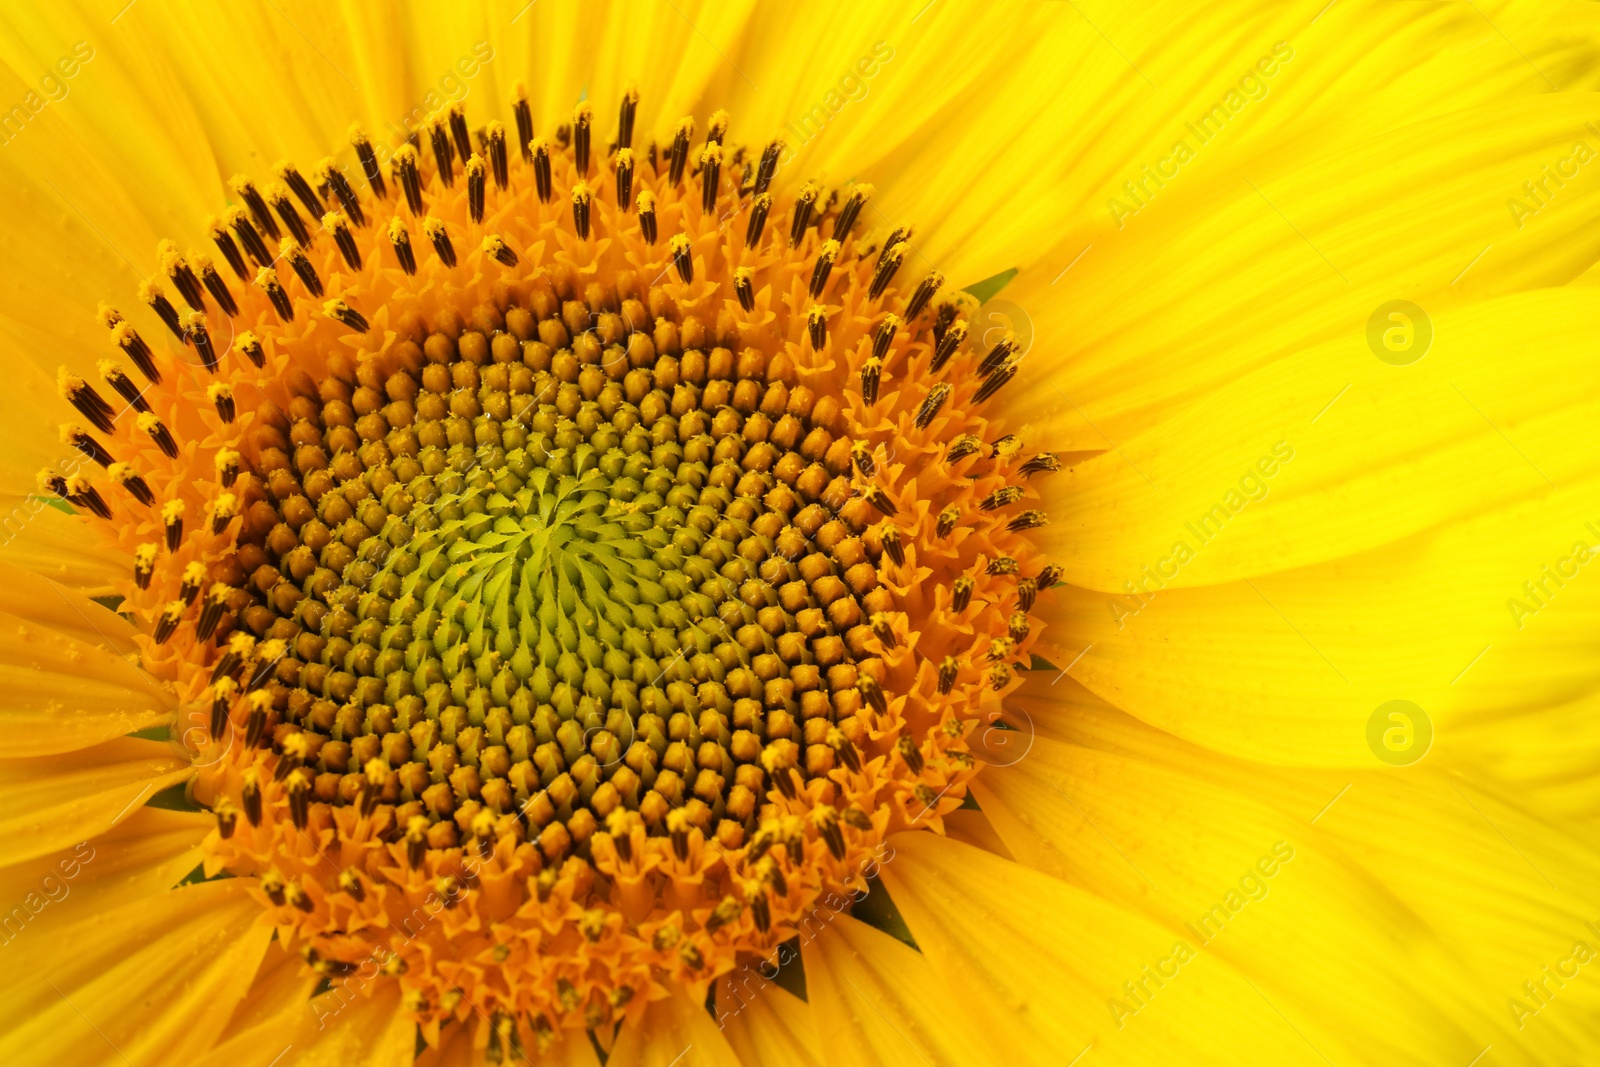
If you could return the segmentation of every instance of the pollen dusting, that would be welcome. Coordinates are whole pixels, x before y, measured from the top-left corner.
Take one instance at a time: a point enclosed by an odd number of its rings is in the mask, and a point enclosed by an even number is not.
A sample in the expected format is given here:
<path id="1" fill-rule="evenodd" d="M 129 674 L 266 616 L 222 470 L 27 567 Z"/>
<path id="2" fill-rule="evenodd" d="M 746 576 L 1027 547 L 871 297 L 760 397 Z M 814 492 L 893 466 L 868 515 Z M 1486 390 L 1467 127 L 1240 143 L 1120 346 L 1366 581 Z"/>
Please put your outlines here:
<path id="1" fill-rule="evenodd" d="M 178 691 L 200 799 L 217 814 L 206 870 L 252 877 L 281 938 L 323 976 L 396 981 L 429 1042 L 451 1021 L 470 1024 L 491 1062 L 550 1045 L 564 1029 L 605 1029 L 678 983 L 694 993 L 744 959 L 771 958 L 825 896 L 859 884 L 863 860 L 894 831 L 940 825 L 978 769 L 968 739 L 996 712 L 1039 628 L 1033 600 L 1056 580 L 1026 539 L 1044 521 L 1028 482 L 1059 464 L 1002 432 L 985 408 L 1019 371 L 1016 339 L 981 347 L 939 272 L 914 273 L 910 228 L 876 227 L 871 187 L 776 182 L 781 142 L 748 153 L 719 111 L 698 148 L 692 117 L 673 124 L 666 143 L 633 147 L 637 94 L 626 95 L 610 135 L 587 104 L 542 138 L 520 93 L 513 101 L 517 152 L 499 121 L 474 130 L 455 108 L 381 172 L 370 140 L 353 131 L 353 165 L 279 163 L 270 179 L 234 178 L 235 203 L 204 224 L 217 256 L 163 242 L 137 322 L 103 306 L 111 351 L 95 384 L 63 369 L 60 395 L 78 414 L 61 435 L 92 463 L 40 479 L 132 558 L 124 608 L 140 621 L 143 665 Z"/>

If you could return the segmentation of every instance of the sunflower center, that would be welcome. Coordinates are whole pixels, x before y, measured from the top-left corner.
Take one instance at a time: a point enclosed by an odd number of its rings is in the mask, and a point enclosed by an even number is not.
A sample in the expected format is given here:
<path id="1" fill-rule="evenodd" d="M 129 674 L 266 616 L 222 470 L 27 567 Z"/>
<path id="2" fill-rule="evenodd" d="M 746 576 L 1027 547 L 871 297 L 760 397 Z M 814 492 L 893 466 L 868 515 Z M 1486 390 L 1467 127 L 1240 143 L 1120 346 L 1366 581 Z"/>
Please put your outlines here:
<path id="1" fill-rule="evenodd" d="M 352 137 L 365 191 L 329 161 L 309 181 L 288 163 L 265 191 L 246 178 L 210 236 L 244 287 L 236 292 L 206 256 L 162 247 L 163 272 L 191 310 L 180 314 L 155 282 L 140 291 L 167 338 L 154 347 L 115 310 L 101 315 L 144 385 L 116 360 L 100 367 L 120 406 L 68 371 L 61 393 L 92 425 L 62 435 L 109 478 L 46 471 L 43 484 L 95 517 L 135 563 L 125 608 L 149 624 L 142 661 L 186 701 L 178 726 L 198 767 L 194 795 L 217 813 L 209 869 L 253 876 L 281 937 L 331 980 L 370 972 L 401 984 L 426 1037 L 451 1020 L 484 1019 L 490 1058 L 568 1027 L 601 1027 L 643 1006 L 636 993 L 672 980 L 697 990 L 742 958 L 770 957 L 821 905 L 862 882 L 863 862 L 892 831 L 939 825 L 977 768 L 968 742 L 1028 656 L 1036 592 L 1054 582 L 1026 540 L 1045 517 L 1027 501 L 1027 481 L 1057 462 L 998 432 L 983 410 L 1019 371 L 1014 337 L 979 346 L 937 271 L 903 284 L 910 230 L 867 226 L 871 188 L 774 190 L 781 143 L 754 157 L 726 144 L 723 114 L 695 152 L 692 119 L 678 123 L 669 145 L 633 151 L 634 98 L 626 98 L 611 149 L 595 151 L 588 104 L 549 141 L 534 136 L 527 102 L 515 101 L 520 160 L 497 122 L 472 132 L 458 108 L 429 130 L 433 160 L 405 144 L 384 177 L 372 143 Z"/>

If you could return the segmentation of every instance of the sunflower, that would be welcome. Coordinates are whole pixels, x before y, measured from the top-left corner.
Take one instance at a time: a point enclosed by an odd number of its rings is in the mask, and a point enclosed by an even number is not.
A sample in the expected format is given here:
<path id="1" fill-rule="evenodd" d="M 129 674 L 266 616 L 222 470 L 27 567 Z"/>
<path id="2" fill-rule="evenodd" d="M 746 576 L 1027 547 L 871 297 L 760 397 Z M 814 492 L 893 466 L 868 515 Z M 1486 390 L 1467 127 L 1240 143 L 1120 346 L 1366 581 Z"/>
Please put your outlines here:
<path id="1" fill-rule="evenodd" d="M 1491 5 L 1283 4 L 795 7 L 500 4 L 398 12 L 381 5 L 222 7 L 134 2 L 3 15 L 5 192 L 6 516 L 0 573 L 6 730 L 0 765 L 6 1063 L 206 1064 L 1545 1063 L 1587 1059 L 1600 1047 L 1600 857 L 1595 856 L 1596 526 L 1595 230 L 1600 152 L 1592 13 Z"/>

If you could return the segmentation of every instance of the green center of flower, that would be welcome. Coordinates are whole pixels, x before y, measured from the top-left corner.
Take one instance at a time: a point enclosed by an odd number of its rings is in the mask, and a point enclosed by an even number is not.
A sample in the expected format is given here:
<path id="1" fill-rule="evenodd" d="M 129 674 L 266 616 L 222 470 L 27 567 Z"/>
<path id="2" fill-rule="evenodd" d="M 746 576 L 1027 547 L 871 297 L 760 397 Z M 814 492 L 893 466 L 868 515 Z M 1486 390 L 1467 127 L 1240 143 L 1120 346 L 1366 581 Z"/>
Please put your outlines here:
<path id="1" fill-rule="evenodd" d="M 448 827 L 459 804 L 470 799 L 497 814 L 525 810 L 541 829 L 559 821 L 578 847 L 615 811 L 635 811 L 659 834 L 673 809 L 708 834 L 727 818 L 749 831 L 769 774 L 781 790 L 858 756 L 838 723 L 884 695 L 857 667 L 876 643 L 863 606 L 886 608 L 875 561 L 885 548 L 862 543 L 860 500 L 849 523 L 836 511 L 851 499 L 852 446 L 819 423 L 810 391 L 763 381 L 759 351 L 737 359 L 723 346 L 657 355 L 646 335 L 601 347 L 615 314 L 572 342 L 554 306 L 510 310 L 491 343 L 481 332 L 436 333 L 404 354 L 421 362 L 369 385 L 337 368 L 286 427 L 265 430 L 260 470 L 275 501 L 265 536 L 239 553 L 259 598 L 240 619 L 260 639 L 286 642 L 267 691 L 281 710 L 278 744 L 303 766 L 299 788 L 324 803 L 410 806 L 404 815 Z M 573 344 L 553 353 L 540 335 Z"/>

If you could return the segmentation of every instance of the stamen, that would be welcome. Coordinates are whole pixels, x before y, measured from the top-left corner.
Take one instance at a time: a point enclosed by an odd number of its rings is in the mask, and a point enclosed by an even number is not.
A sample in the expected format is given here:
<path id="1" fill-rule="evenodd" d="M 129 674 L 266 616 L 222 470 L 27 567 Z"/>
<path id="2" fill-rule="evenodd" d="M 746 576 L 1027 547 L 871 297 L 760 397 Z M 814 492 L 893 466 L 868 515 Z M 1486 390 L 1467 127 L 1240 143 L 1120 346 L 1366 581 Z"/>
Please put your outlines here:
<path id="1" fill-rule="evenodd" d="M 541 202 L 549 203 L 553 196 L 553 187 L 549 144 L 542 138 L 535 138 L 530 141 L 529 145 L 535 176 L 537 194 Z"/>
<path id="2" fill-rule="evenodd" d="M 952 608 L 957 613 L 964 612 L 969 605 L 975 584 L 971 577 L 963 575 L 955 580 L 952 587 Z"/>
<path id="3" fill-rule="evenodd" d="M 809 295 L 814 300 L 820 297 L 828 279 L 835 261 L 841 250 L 839 242 L 831 239 L 822 246 L 816 259 L 809 287 Z"/>
<path id="4" fill-rule="evenodd" d="M 216 382 L 209 386 L 207 392 L 224 424 L 231 424 L 235 417 L 235 408 L 232 390 L 225 382 Z"/>
<path id="5" fill-rule="evenodd" d="M 370 139 L 358 125 L 352 125 L 349 131 L 348 138 L 356 152 L 364 173 L 374 194 L 380 199 L 387 198 L 387 191 L 381 167 Z"/>
<path id="6" fill-rule="evenodd" d="M 154 630 L 153 638 L 157 645 L 164 645 L 174 634 L 186 610 L 186 605 L 180 600 L 173 600 L 166 605 L 158 617 Z"/>
<path id="7" fill-rule="evenodd" d="M 218 304 L 223 313 L 231 318 L 238 314 L 238 306 L 226 283 L 208 256 L 197 252 L 190 252 L 189 257 L 191 265 L 197 272 L 206 290 Z"/>
<path id="8" fill-rule="evenodd" d="M 147 483 L 139 473 L 126 463 L 114 463 L 108 468 L 108 472 L 114 481 L 143 505 L 150 506 L 154 504 L 154 496 Z"/>
<path id="9" fill-rule="evenodd" d="M 519 83 L 515 86 L 511 100 L 518 132 L 518 141 L 524 161 L 531 162 L 533 158 L 531 143 L 533 139 L 533 125 L 530 106 L 523 85 Z M 541 195 L 542 200 L 548 201 L 548 197 Z"/>
<path id="10" fill-rule="evenodd" d="M 816 182 L 808 182 L 802 189 L 797 198 L 793 210 L 789 239 L 790 248 L 799 247 L 810 222 L 812 211 L 822 189 Z"/>
<path id="11" fill-rule="evenodd" d="M 592 119 L 592 106 L 585 100 L 575 106 L 573 114 L 573 147 L 576 172 L 580 179 L 587 177 L 589 169 Z"/>
<path id="12" fill-rule="evenodd" d="M 748 313 L 754 310 L 755 302 L 753 287 L 753 271 L 747 267 L 740 267 L 735 270 L 734 285 L 735 293 L 742 309 Z"/>
<path id="13" fill-rule="evenodd" d="M 919 408 L 915 418 L 915 424 L 918 429 L 926 429 L 937 416 L 940 410 L 952 391 L 951 386 L 946 383 L 937 383 L 930 390 L 923 403 Z"/>
<path id="14" fill-rule="evenodd" d="M 274 168 L 274 173 L 304 205 L 309 216 L 314 219 L 326 213 L 327 208 L 320 197 L 301 173 L 291 162 L 281 161 Z"/>
<path id="15" fill-rule="evenodd" d="M 907 307 L 905 317 L 907 321 L 915 320 L 944 283 L 944 274 L 934 269 L 919 285 Z"/>
<path id="16" fill-rule="evenodd" d="M 151 384 L 158 384 L 161 380 L 161 375 L 155 365 L 153 354 L 148 345 L 129 323 L 119 323 L 113 330 L 113 339 Z"/>
<path id="17" fill-rule="evenodd" d="M 296 241 L 303 245 L 310 244 L 310 236 L 308 228 L 291 199 L 287 188 L 280 184 L 275 186 L 268 192 L 271 203 Z"/>
<path id="18" fill-rule="evenodd" d="M 465 168 L 468 184 L 468 203 L 470 216 L 475 223 L 481 223 L 484 215 L 485 207 L 486 167 L 481 157 L 474 153 L 467 161 Z"/>
<path id="19" fill-rule="evenodd" d="M 723 151 L 719 143 L 708 143 L 701 152 L 699 161 L 701 169 L 702 189 L 702 212 L 709 215 L 714 212 L 718 193 L 723 155 Z"/>
<path id="20" fill-rule="evenodd" d="M 905 560 L 904 551 L 899 531 L 896 527 L 885 523 L 880 534 L 880 538 L 884 551 L 897 566 L 904 565 Z M 889 640 L 889 647 L 893 647 L 893 641 Z"/>
<path id="21" fill-rule="evenodd" d="M 678 275 L 685 284 L 692 282 L 694 274 L 693 263 L 689 238 L 683 234 L 677 234 L 669 242 L 669 251 L 672 256 Z"/>
<path id="22" fill-rule="evenodd" d="M 869 406 L 877 402 L 882 366 L 882 361 L 874 357 L 869 357 L 863 365 L 860 373 L 862 394 L 864 403 Z"/>
<path id="23" fill-rule="evenodd" d="M 821 352 L 827 343 L 827 318 L 826 313 L 821 306 L 814 305 L 807 311 L 807 325 L 810 342 L 814 351 Z"/>
<path id="24" fill-rule="evenodd" d="M 754 194 L 758 196 L 767 192 L 776 173 L 781 156 L 787 146 L 782 139 L 776 139 L 767 145 L 761 158 L 753 189 Z"/>
<path id="25" fill-rule="evenodd" d="M 635 164 L 634 154 L 631 149 L 624 147 L 617 152 L 615 163 L 615 179 L 617 204 L 625 213 L 629 207 L 633 196 L 632 190 Z"/>
<path id="26" fill-rule="evenodd" d="M 752 202 L 745 239 L 746 246 L 753 248 L 759 244 L 773 200 L 772 195 L 763 192 L 756 196 Z"/>
<path id="27" fill-rule="evenodd" d="M 267 295 L 276 313 L 283 322 L 287 323 L 294 320 L 293 304 L 278 278 L 276 271 L 268 267 L 264 267 L 257 271 L 256 283 Z"/>
<path id="28" fill-rule="evenodd" d="M 141 590 L 148 590 L 153 574 L 158 547 L 155 543 L 146 543 L 138 546 L 134 552 L 134 576 L 136 586 Z"/>
<path id="29" fill-rule="evenodd" d="M 362 265 L 362 257 L 353 235 L 349 222 L 345 216 L 337 211 L 330 211 L 322 217 L 323 228 L 332 234 L 336 245 L 347 266 L 354 272 L 359 271 Z"/>
<path id="30" fill-rule="evenodd" d="M 942 539 L 948 537 L 958 524 L 961 518 L 961 510 L 955 505 L 950 505 L 941 511 L 937 517 L 936 530 L 936 536 Z"/>
<path id="31" fill-rule="evenodd" d="M 873 185 L 866 183 L 858 183 L 852 190 L 836 221 L 833 235 L 834 239 L 842 243 L 846 240 L 858 217 L 862 208 L 875 191 Z"/>
<path id="32" fill-rule="evenodd" d="M 954 296 L 948 296 L 939 300 L 932 330 L 936 345 L 943 341 L 946 330 L 954 323 L 961 312 L 961 308 Z"/>
<path id="33" fill-rule="evenodd" d="M 230 207 L 224 212 L 224 217 L 246 251 L 259 267 L 271 266 L 272 258 L 267 250 L 263 239 L 243 210 L 236 207 Z"/>
<path id="34" fill-rule="evenodd" d="M 669 159 L 669 185 L 675 187 L 681 184 L 688 157 L 690 141 L 694 134 L 695 122 L 693 118 L 687 116 L 680 119 L 676 129 Z"/>
<path id="35" fill-rule="evenodd" d="M 181 343 L 188 344 L 188 340 L 185 334 L 177 311 L 167 298 L 159 285 L 151 280 L 140 285 L 139 298 L 151 308 Z"/>
<path id="36" fill-rule="evenodd" d="M 323 310 L 326 315 L 358 333 L 365 333 L 369 331 L 369 324 L 367 319 L 359 312 L 346 303 L 343 299 L 335 298 L 324 303 Z"/>
<path id="37" fill-rule="evenodd" d="M 205 565 L 197 561 L 192 561 L 183 569 L 179 595 L 186 606 L 192 605 L 206 576 L 206 570 Z"/>
<path id="38" fill-rule="evenodd" d="M 417 269 L 417 265 L 409 234 L 404 222 L 399 216 L 394 216 L 389 226 L 389 237 L 399 265 L 407 275 L 414 275 Z"/>
<path id="39" fill-rule="evenodd" d="M 84 509 L 102 519 L 109 519 L 112 513 L 109 507 L 87 476 L 79 473 L 66 478 L 66 490 L 67 498 L 73 505 Z"/>
<path id="40" fill-rule="evenodd" d="M 873 357 L 883 360 L 887 358 L 890 346 L 899 329 L 904 325 L 903 321 L 893 313 L 889 313 L 875 330 L 871 353 Z"/>
<path id="41" fill-rule="evenodd" d="M 497 120 L 492 120 L 487 124 L 485 131 L 489 160 L 497 190 L 507 189 L 509 179 L 508 168 L 508 158 L 505 129 L 502 123 Z"/>
<path id="42" fill-rule="evenodd" d="M 74 448 L 86 457 L 102 467 L 109 467 L 114 461 L 109 452 L 84 429 L 73 424 L 62 424 L 60 428 L 61 442 Z"/>
<path id="43" fill-rule="evenodd" d="M 104 433 L 112 433 L 115 410 L 82 378 L 72 373 L 64 366 L 58 371 L 58 390 L 61 396 L 82 414 L 91 424 Z"/>
<path id="44" fill-rule="evenodd" d="M 314 297 L 321 297 L 323 293 L 323 285 L 319 276 L 301 244 L 291 238 L 285 238 L 280 244 L 280 257 L 288 262 L 307 290 Z"/>
<path id="45" fill-rule="evenodd" d="M 445 122 L 436 116 L 428 120 L 427 125 L 439 179 L 447 187 L 452 186 L 454 181 L 453 152 L 450 135 Z"/>
<path id="46" fill-rule="evenodd" d="M 899 226 L 894 229 L 885 240 L 879 255 L 877 263 L 881 266 L 891 249 L 903 243 L 908 242 L 913 232 L 914 228 L 910 226 Z"/>
<path id="47" fill-rule="evenodd" d="M 396 150 L 391 163 L 392 173 L 403 191 L 409 208 L 414 217 L 422 213 L 422 199 L 421 184 L 417 153 L 414 147 L 406 143 Z"/>
<path id="48" fill-rule="evenodd" d="M 656 202 L 654 194 L 646 190 L 640 192 L 637 199 L 637 209 L 642 235 L 648 244 L 654 245 L 658 237 L 657 219 L 655 207 Z"/>
<path id="49" fill-rule="evenodd" d="M 978 366 L 977 371 L 978 375 L 987 375 L 1004 364 L 1020 347 L 1020 343 L 1013 331 L 1006 331 L 999 342 L 995 345 Z"/>
<path id="50" fill-rule="evenodd" d="M 713 113 L 708 122 L 707 144 L 722 144 L 729 125 L 730 117 L 727 111 L 720 109 Z"/>
<path id="51" fill-rule="evenodd" d="M 241 456 L 238 452 L 230 449 L 223 449 L 217 453 L 215 464 L 220 484 L 225 488 L 233 485 L 240 471 Z"/>
<path id="52" fill-rule="evenodd" d="M 264 352 L 262 344 L 255 334 L 248 330 L 238 335 L 233 346 L 234 351 L 246 357 L 253 365 L 259 369 L 264 367 Z"/>
<path id="53" fill-rule="evenodd" d="M 453 246 L 444 223 L 435 217 L 430 215 L 423 219 L 422 227 L 425 234 L 431 241 L 439 257 L 447 267 L 454 267 L 457 261 Z"/>
<path id="54" fill-rule="evenodd" d="M 178 290 L 187 304 L 195 311 L 205 311 L 205 305 L 199 280 L 191 268 L 179 254 L 174 243 L 169 240 L 164 240 L 159 243 L 158 258 L 163 271 Z"/>
<path id="55" fill-rule="evenodd" d="M 506 267 L 515 267 L 520 260 L 514 250 L 509 247 L 503 238 L 496 234 L 492 234 L 485 237 L 482 244 L 483 252 Z"/>
<path id="56" fill-rule="evenodd" d="M 452 105 L 449 110 L 449 122 L 457 153 L 462 160 L 466 160 L 473 154 L 469 129 L 467 123 L 463 106 L 459 102 Z"/>
<path id="57" fill-rule="evenodd" d="M 974 401 L 981 403 L 991 398 L 1006 384 L 1015 376 L 1020 362 L 1013 360 L 1000 367 L 996 368 L 984 381 L 974 396 Z"/>
<path id="58" fill-rule="evenodd" d="M 893 248 L 888 250 L 875 269 L 869 289 L 869 299 L 879 299 L 893 279 L 904 257 L 904 245 L 897 245 Z"/>
<path id="59" fill-rule="evenodd" d="M 963 434 L 955 439 L 950 446 L 947 453 L 948 462 L 954 463 L 967 456 L 977 454 L 981 447 L 982 443 L 978 438 L 970 434 Z"/>
<path id="60" fill-rule="evenodd" d="M 268 208 L 267 203 L 255 185 L 249 178 L 242 175 L 235 175 L 229 182 L 230 186 L 248 208 L 256 227 L 270 239 L 277 240 L 281 235 L 276 222 Z"/>
<path id="61" fill-rule="evenodd" d="M 66 479 L 47 467 L 38 473 L 37 482 L 40 488 L 64 501 L 71 503 Z"/>
<path id="62" fill-rule="evenodd" d="M 1048 521 L 1046 514 L 1042 511 L 1037 509 L 1030 509 L 1019 514 L 1009 522 L 1006 529 L 1010 532 L 1016 532 L 1035 529 L 1045 526 Z"/>
<path id="63" fill-rule="evenodd" d="M 205 227 L 209 235 L 230 266 L 241 280 L 247 282 L 249 278 L 243 256 L 232 236 L 228 233 L 225 225 L 217 216 L 210 216 L 205 221 Z"/>
<path id="64" fill-rule="evenodd" d="M 992 492 L 980 502 L 980 509 L 986 511 L 993 511 L 1013 503 L 1024 495 L 1024 490 L 1017 486 L 1004 486 Z"/>
<path id="65" fill-rule="evenodd" d="M 619 117 L 618 149 L 631 149 L 636 112 L 640 94 L 636 86 L 630 84 L 622 94 Z"/>
<path id="66" fill-rule="evenodd" d="M 930 363 L 930 371 L 934 373 L 941 371 L 966 338 L 968 329 L 966 322 L 959 319 L 951 325 L 937 343 L 933 357 Z"/>
<path id="67" fill-rule="evenodd" d="M 580 240 L 588 240 L 590 225 L 590 209 L 592 201 L 592 190 L 581 178 L 574 186 L 571 193 L 573 218 L 575 231 Z"/>
<path id="68" fill-rule="evenodd" d="M 358 196 L 346 177 L 343 170 L 330 158 L 326 158 L 319 163 L 317 171 L 318 180 L 332 192 L 339 205 L 339 211 L 358 226 L 365 227 L 366 218 Z M 329 214 L 338 213 L 331 210 L 319 213 L 325 217 Z"/>
<path id="69" fill-rule="evenodd" d="M 176 443 L 171 434 L 161 420 L 151 412 L 143 412 L 137 416 L 136 423 L 139 429 L 147 433 L 168 458 L 175 458 L 177 454 L 177 448 Z"/>
<path id="70" fill-rule="evenodd" d="M 1041 452 L 1032 457 L 1023 464 L 1019 471 L 1025 479 L 1037 473 L 1048 473 L 1058 471 L 1060 467 L 1059 457 L 1056 453 L 1046 452 Z"/>

